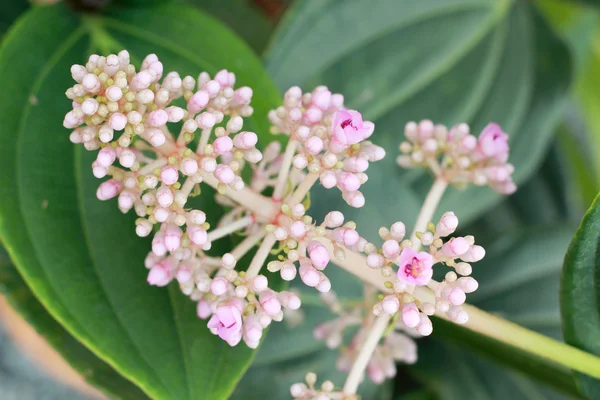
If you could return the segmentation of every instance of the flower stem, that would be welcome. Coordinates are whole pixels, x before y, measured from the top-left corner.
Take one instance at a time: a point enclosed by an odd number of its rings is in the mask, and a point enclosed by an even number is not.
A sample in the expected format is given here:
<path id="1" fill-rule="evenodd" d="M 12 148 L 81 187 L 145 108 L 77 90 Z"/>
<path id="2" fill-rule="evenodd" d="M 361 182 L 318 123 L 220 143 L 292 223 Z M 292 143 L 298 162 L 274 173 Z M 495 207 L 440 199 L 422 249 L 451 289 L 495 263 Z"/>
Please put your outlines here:
<path id="1" fill-rule="evenodd" d="M 233 222 L 227 225 L 218 228 L 208 233 L 207 237 L 208 243 L 218 239 L 230 234 L 238 230 L 248 226 L 255 222 L 254 217 L 250 215 Z"/>
<path id="2" fill-rule="evenodd" d="M 265 238 L 259 247 L 255 255 L 252 260 L 248 269 L 246 272 L 246 277 L 251 278 L 257 275 L 264 264 L 271 250 L 276 242 L 275 236 L 270 232 Z"/>
<path id="3" fill-rule="evenodd" d="M 349 375 L 344 386 L 344 394 L 355 394 L 362 376 L 374 351 L 390 322 L 392 316 L 384 314 L 376 318 L 366 339 L 352 367 Z M 434 182 L 428 194 L 418 215 L 411 237 L 414 249 L 417 251 L 421 244 L 417 241 L 416 233 L 424 231 L 428 223 L 431 219 L 445 191 L 447 184 L 444 179 L 438 178 Z M 415 290 L 415 286 L 411 285 L 407 291 L 411 293 Z M 365 264 L 361 264 L 364 269 L 369 269 Z"/>
<path id="4" fill-rule="evenodd" d="M 295 153 L 297 145 L 297 140 L 290 140 L 287 145 L 282 162 L 280 172 L 277 179 L 272 198 L 276 201 L 280 201 L 282 199 L 283 193 L 288 176 L 291 166 L 292 159 Z"/>
<path id="5" fill-rule="evenodd" d="M 233 249 L 230 253 L 235 257 L 236 261 L 240 259 L 251 249 L 266 235 L 266 231 L 262 228 L 260 231 L 255 233 L 248 236 Z"/>
<path id="6" fill-rule="evenodd" d="M 376 347 L 389 324 L 391 317 L 386 314 L 381 316 L 380 316 L 375 320 L 367 337 L 361 348 L 357 358 L 352 367 L 343 389 L 344 394 L 355 394 L 360 382 L 361 378 Z"/>
<path id="7" fill-rule="evenodd" d="M 304 180 L 298 186 L 295 191 L 287 201 L 287 205 L 293 206 L 299 203 L 306 195 L 317 180 L 320 175 L 312 172 L 305 176 Z"/>

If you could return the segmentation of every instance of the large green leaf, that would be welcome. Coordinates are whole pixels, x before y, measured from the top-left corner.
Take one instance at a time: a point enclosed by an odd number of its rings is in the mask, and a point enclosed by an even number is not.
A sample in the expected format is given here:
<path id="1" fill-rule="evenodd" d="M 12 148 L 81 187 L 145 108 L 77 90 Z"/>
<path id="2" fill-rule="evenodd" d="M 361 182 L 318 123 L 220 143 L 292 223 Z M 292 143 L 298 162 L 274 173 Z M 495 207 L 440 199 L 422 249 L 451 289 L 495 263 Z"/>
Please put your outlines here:
<path id="1" fill-rule="evenodd" d="M 84 377 L 87 382 L 102 389 L 115 399 L 148 399 L 141 390 L 130 382 L 126 380 L 79 342 L 56 321 L 36 298 L 11 262 L 4 248 L 0 248 L 0 270 L 1 292 L 15 310 L 54 348 Z"/>
<path id="2" fill-rule="evenodd" d="M 448 125 L 467 120 L 476 132 L 490 121 L 499 122 L 511 136 L 511 161 L 516 166 L 515 179 L 520 184 L 534 173 L 547 149 L 570 82 L 570 58 L 565 47 L 525 2 L 481 0 L 421 0 L 380 0 L 376 6 L 364 1 L 309 0 L 296 3 L 289 11 L 267 53 L 267 66 L 281 90 L 297 83 L 308 89 L 320 84 L 329 85 L 333 90 L 344 94 L 347 106 L 359 110 L 377 126 L 372 140 L 386 149 L 388 157 L 369 168 L 369 181 L 364 187 L 366 206 L 359 211 L 348 209 L 335 193 L 317 193 L 324 202 L 315 202 L 315 214 L 322 214 L 333 208 L 340 208 L 366 232 L 376 233 L 379 226 L 389 223 L 390 217 L 412 223 L 431 181 L 425 173 L 403 172 L 394 162 L 397 146 L 402 140 L 403 125 L 408 121 L 429 118 Z M 473 220 L 501 200 L 500 196 L 485 187 L 450 193 L 442 200 L 440 211 L 452 209 L 463 222 Z M 328 209 L 323 209 L 318 204 L 326 204 Z"/>
<path id="3" fill-rule="evenodd" d="M 185 74 L 195 74 L 203 70 L 213 73 L 222 67 L 235 71 L 240 83 L 252 86 L 255 91 L 253 105 L 256 113 L 250 124 L 260 134 L 267 131 L 266 111 L 277 104 L 278 94 L 258 60 L 244 44 L 216 21 L 193 8 L 181 5 L 116 10 L 110 16 L 81 19 L 62 5 L 32 9 L 9 32 L 0 51 L 0 69 L 8 95 L 0 98 L 0 170 L 0 229 L 5 245 L 26 282 L 52 316 L 95 354 L 137 385 L 150 397 L 164 399 L 219 399 L 227 397 L 252 359 L 253 352 L 241 346 L 234 349 L 208 332 L 204 321 L 197 320 L 194 304 L 172 287 L 167 290 L 149 287 L 145 282 L 143 259 L 149 250 L 149 242 L 136 237 L 133 230 L 134 215 L 122 216 L 113 202 L 102 203 L 95 199 L 94 192 L 99 182 L 90 173 L 92 155 L 69 143 L 67 130 L 62 128 L 62 117 L 70 107 L 63 94 L 70 83 L 70 64 L 83 62 L 90 51 L 116 51 L 126 47 L 138 61 L 147 53 L 157 53 L 168 69 L 175 69 Z M 203 204 L 213 219 L 222 211 L 215 204 Z"/>
<path id="4" fill-rule="evenodd" d="M 600 195 L 595 200 L 583 219 L 579 228 L 574 236 L 565 258 L 561 283 L 561 306 L 564 336 L 567 342 L 577 347 L 594 354 L 600 355 L 600 298 Z M 600 381 L 578 373 L 575 375 L 583 393 L 593 399 L 600 397 Z"/>

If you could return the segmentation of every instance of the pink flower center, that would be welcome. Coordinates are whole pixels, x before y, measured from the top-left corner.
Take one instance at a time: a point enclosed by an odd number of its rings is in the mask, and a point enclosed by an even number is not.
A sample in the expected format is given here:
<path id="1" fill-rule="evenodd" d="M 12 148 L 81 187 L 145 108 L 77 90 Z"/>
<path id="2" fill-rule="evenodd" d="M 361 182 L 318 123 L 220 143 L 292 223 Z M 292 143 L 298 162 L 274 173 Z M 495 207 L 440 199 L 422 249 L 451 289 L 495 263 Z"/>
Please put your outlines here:
<path id="1" fill-rule="evenodd" d="M 423 268 L 423 262 L 415 257 L 414 256 L 411 262 L 411 263 L 405 265 L 404 271 L 407 276 L 411 276 L 415 278 L 419 277 L 421 275 Z"/>
<path id="2" fill-rule="evenodd" d="M 352 118 L 349 118 L 349 119 L 342 121 L 342 123 L 340 125 L 342 129 L 343 129 L 348 126 L 352 127 L 354 130 L 358 130 L 358 128 L 352 124 Z"/>

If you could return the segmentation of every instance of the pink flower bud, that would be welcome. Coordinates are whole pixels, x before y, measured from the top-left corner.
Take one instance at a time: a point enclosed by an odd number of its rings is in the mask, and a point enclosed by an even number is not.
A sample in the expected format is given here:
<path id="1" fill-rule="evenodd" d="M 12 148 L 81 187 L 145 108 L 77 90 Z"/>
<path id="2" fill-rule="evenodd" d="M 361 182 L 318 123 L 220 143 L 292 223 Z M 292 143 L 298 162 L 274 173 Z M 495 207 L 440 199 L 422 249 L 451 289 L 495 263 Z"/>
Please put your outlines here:
<path id="1" fill-rule="evenodd" d="M 120 113 L 115 113 L 113 114 L 112 114 L 108 122 L 109 125 L 113 130 L 120 131 L 124 129 L 127 123 L 127 117 L 124 115 Z"/>
<path id="2" fill-rule="evenodd" d="M 406 305 L 402 309 L 402 319 L 404 324 L 409 328 L 414 328 L 419 324 L 420 320 L 420 314 L 415 304 L 411 303 Z"/>
<path id="3" fill-rule="evenodd" d="M 263 275 L 258 275 L 253 279 L 252 283 L 253 289 L 257 292 L 261 292 L 267 289 L 268 287 L 268 282 L 267 278 Z"/>
<path id="4" fill-rule="evenodd" d="M 105 94 L 109 101 L 117 102 L 118 101 L 122 98 L 123 92 L 122 94 L 122 89 L 117 86 L 110 86 L 105 92 Z"/>
<path id="5" fill-rule="evenodd" d="M 259 296 L 259 300 L 266 314 L 270 316 L 273 316 L 277 314 L 281 311 L 281 305 L 279 301 L 275 296 L 272 291 L 262 291 Z"/>
<path id="6" fill-rule="evenodd" d="M 320 181 L 321 185 L 327 189 L 329 189 L 335 186 L 338 182 L 337 183 L 337 178 L 335 173 L 331 171 L 324 171 L 320 176 Z"/>
<path id="7" fill-rule="evenodd" d="M 458 219 L 453 212 L 446 212 L 442 217 L 436 227 L 436 233 L 441 237 L 445 237 L 453 233 L 456 229 L 458 225 Z"/>
<path id="8" fill-rule="evenodd" d="M 322 151 L 324 146 L 323 141 L 322 139 L 316 136 L 311 136 L 313 137 L 309 137 L 304 143 L 304 146 L 308 153 L 312 155 L 316 155 Z"/>
<path id="9" fill-rule="evenodd" d="M 123 149 L 120 154 L 119 157 L 119 162 L 123 167 L 128 168 L 132 167 L 135 163 L 136 159 L 135 153 L 129 149 Z"/>
<path id="10" fill-rule="evenodd" d="M 233 147 L 233 142 L 231 138 L 227 136 L 223 136 L 218 138 L 213 142 L 213 148 L 216 154 L 219 155 L 231 151 Z"/>
<path id="11" fill-rule="evenodd" d="M 297 271 L 296 267 L 291 263 L 285 263 L 281 269 L 280 272 L 281 277 L 283 280 L 290 281 L 294 279 L 296 277 Z"/>
<path id="12" fill-rule="evenodd" d="M 325 220 L 325 225 L 330 228 L 334 228 L 338 227 L 342 225 L 344 221 L 344 217 L 342 213 L 338 211 L 331 211 L 326 215 Z"/>
<path id="13" fill-rule="evenodd" d="M 112 146 L 108 146 L 103 148 L 98 152 L 98 153 L 96 162 L 101 166 L 107 168 L 114 163 L 114 162 L 116 158 L 116 150 Z"/>
<path id="14" fill-rule="evenodd" d="M 224 340 L 231 346 L 237 345 L 240 341 L 242 337 L 242 320 L 241 311 L 233 305 L 225 305 L 217 308 L 213 316 L 208 323 L 208 327 L 214 335 L 215 333 Z"/>
<path id="15" fill-rule="evenodd" d="M 168 117 L 168 122 L 177 122 L 181 121 L 184 117 L 185 113 L 183 109 L 179 107 L 175 106 L 172 106 L 165 109 L 167 113 Z"/>
<path id="16" fill-rule="evenodd" d="M 242 149 L 248 149 L 252 148 L 257 144 L 258 138 L 256 134 L 257 133 L 245 131 L 236 135 L 233 140 L 235 147 Z"/>
<path id="17" fill-rule="evenodd" d="M 382 252 L 385 257 L 391 259 L 396 257 L 400 252 L 400 247 L 397 241 L 393 240 L 388 240 L 386 241 L 385 241 L 382 247 Z"/>
<path id="18" fill-rule="evenodd" d="M 357 190 L 357 191 L 348 192 L 348 191 L 343 192 L 342 197 L 346 202 L 349 205 L 355 208 L 360 208 L 365 205 L 365 200 L 364 196 L 361 192 Z"/>
<path id="19" fill-rule="evenodd" d="M 188 102 L 187 108 L 190 113 L 195 114 L 199 112 L 206 107 L 209 101 L 209 93 L 203 90 L 200 90 L 193 95 Z"/>
<path id="20" fill-rule="evenodd" d="M 466 295 L 464 291 L 462 289 L 455 287 L 449 287 L 444 290 L 443 294 L 448 300 L 452 305 L 460 305 L 464 303 L 466 299 Z"/>
<path id="21" fill-rule="evenodd" d="M 307 247 L 307 251 L 314 267 L 320 270 L 324 269 L 327 265 L 330 259 L 329 254 L 325 246 L 320 243 L 321 242 L 315 241 L 310 241 Z"/>
<path id="22" fill-rule="evenodd" d="M 304 115 L 304 119 L 306 123 L 310 125 L 318 123 L 322 118 L 323 114 L 321 110 L 315 107 L 312 107 L 305 111 Z"/>
<path id="23" fill-rule="evenodd" d="M 359 241 L 360 237 L 356 230 L 348 228 L 338 228 L 333 231 L 333 237 L 335 241 L 344 245 L 348 247 L 354 246 Z"/>
<path id="24" fill-rule="evenodd" d="M 370 122 L 363 122 L 362 116 L 359 112 L 352 110 L 338 110 L 333 119 L 332 127 L 333 135 L 331 140 L 344 146 L 358 143 L 366 139 L 373 133 L 374 125 Z"/>
<path id="25" fill-rule="evenodd" d="M 311 100 L 313 105 L 324 111 L 330 107 L 331 103 L 331 99 L 332 95 L 330 91 L 326 89 L 320 90 L 314 92 Z"/>
<path id="26" fill-rule="evenodd" d="M 156 147 L 160 146 L 164 144 L 166 140 L 166 138 L 163 132 L 159 129 L 153 128 L 155 129 L 150 129 L 148 130 L 146 135 L 148 140 L 152 145 Z"/>
<path id="27" fill-rule="evenodd" d="M 171 185 L 177 182 L 178 180 L 178 172 L 176 168 L 172 166 L 167 166 L 162 169 L 160 174 L 161 180 L 165 185 Z"/>
<path id="28" fill-rule="evenodd" d="M 101 85 L 100 81 L 97 75 L 90 73 L 89 73 L 85 75 L 81 81 L 81 84 L 85 90 L 91 93 L 96 93 L 100 90 L 101 86 Z"/>
<path id="29" fill-rule="evenodd" d="M 296 310 L 300 308 L 301 304 L 301 300 L 300 299 L 295 293 L 287 291 L 286 291 L 279 293 L 279 299 L 282 305 L 288 309 L 292 310 Z"/>
<path id="30" fill-rule="evenodd" d="M 330 291 L 331 289 L 331 283 L 330 281 L 325 275 L 321 273 L 320 276 L 320 280 L 316 287 L 317 290 L 322 293 L 326 293 Z"/>
<path id="31" fill-rule="evenodd" d="M 98 188 L 96 195 L 99 200 L 107 200 L 113 198 L 118 195 L 123 188 L 123 183 L 116 180 L 112 179 L 102 183 Z"/>
<path id="32" fill-rule="evenodd" d="M 176 250 L 180 247 L 182 232 L 180 228 L 175 225 L 169 225 L 165 231 L 165 235 L 164 240 L 165 246 L 170 253 Z"/>
<path id="33" fill-rule="evenodd" d="M 369 165 L 368 160 L 362 157 L 351 157 L 344 160 L 344 170 L 355 173 L 363 172 L 367 170 Z"/>
<path id="34" fill-rule="evenodd" d="M 171 212 L 167 209 L 162 207 L 156 207 L 153 214 L 154 218 L 159 222 L 165 222 L 168 218 Z"/>
<path id="35" fill-rule="evenodd" d="M 243 335 L 244 341 L 249 347 L 254 349 L 258 347 L 261 337 L 262 337 L 263 329 L 258 319 L 254 316 L 247 316 L 244 322 L 243 329 L 244 330 Z"/>
<path id="36" fill-rule="evenodd" d="M 299 271 L 301 279 L 306 285 L 310 287 L 314 287 L 319 284 L 320 276 L 317 270 L 311 265 L 307 263 L 302 263 L 300 266 Z"/>
<path id="37" fill-rule="evenodd" d="M 465 253 L 461 255 L 461 259 L 468 262 L 476 262 L 481 260 L 485 255 L 485 251 L 483 247 L 476 245 L 472 245 L 474 246 L 470 246 L 469 250 Z"/>
<path id="38" fill-rule="evenodd" d="M 168 121 L 168 114 L 165 110 L 161 109 L 158 109 L 153 111 L 148 114 L 147 121 L 149 125 L 155 127 L 159 127 L 165 125 Z"/>
<path id="39" fill-rule="evenodd" d="M 136 199 L 135 197 L 131 192 L 127 191 L 122 191 L 119 196 L 118 199 L 118 204 L 119 208 L 122 212 L 126 212 L 130 210 L 133 206 Z"/>
<path id="40" fill-rule="evenodd" d="M 371 268 L 377 269 L 382 267 L 384 264 L 384 257 L 377 253 L 370 253 L 367 257 L 367 265 Z"/>
<path id="41" fill-rule="evenodd" d="M 161 186 L 156 192 L 156 199 L 161 206 L 166 208 L 173 204 L 173 192 L 166 186 Z"/>
<path id="42" fill-rule="evenodd" d="M 176 274 L 176 278 L 179 283 L 184 283 L 188 282 L 191 278 L 192 274 L 190 269 L 187 267 L 180 267 L 177 272 Z"/>
<path id="43" fill-rule="evenodd" d="M 468 242 L 465 238 L 461 237 L 457 237 L 451 239 L 446 243 L 442 246 L 441 251 L 443 254 L 449 257 L 454 258 L 461 256 L 469 250 L 470 246 Z"/>
<path id="44" fill-rule="evenodd" d="M 235 173 L 233 171 L 228 165 L 220 164 L 218 164 L 214 172 L 214 176 L 218 180 L 223 183 L 228 184 L 232 183 L 235 177 Z"/>
<path id="45" fill-rule="evenodd" d="M 210 287 L 211 292 L 216 296 L 220 296 L 226 293 L 229 285 L 229 282 L 223 277 L 217 277 L 212 280 Z"/>
<path id="46" fill-rule="evenodd" d="M 191 241 L 197 245 L 201 246 L 205 244 L 208 240 L 207 233 L 205 229 L 197 225 L 187 225 L 186 232 Z"/>
<path id="47" fill-rule="evenodd" d="M 398 299 L 395 295 L 390 295 L 385 297 L 381 303 L 382 308 L 385 314 L 392 315 L 394 314 L 399 310 L 400 304 L 399 300 Z"/>
<path id="48" fill-rule="evenodd" d="M 198 164 L 196 160 L 189 158 L 184 158 L 181 162 L 180 167 L 183 174 L 188 175 L 194 175 L 198 170 Z"/>
<path id="49" fill-rule="evenodd" d="M 478 149 L 481 154 L 487 157 L 491 157 L 501 162 L 505 162 L 508 158 L 509 147 L 508 142 L 508 135 L 502 131 L 502 129 L 497 123 L 489 123 L 483 130 L 478 140 Z"/>
<path id="50" fill-rule="evenodd" d="M 306 229 L 305 224 L 303 221 L 296 221 L 291 224 L 289 228 L 289 232 L 291 236 L 298 239 L 303 237 L 306 233 Z"/>
<path id="51" fill-rule="evenodd" d="M 212 313 L 209 303 L 205 300 L 203 299 L 198 302 L 197 307 L 197 314 L 199 318 L 204 319 L 208 318 Z"/>
<path id="52" fill-rule="evenodd" d="M 359 189 L 361 185 L 360 179 L 356 175 L 352 173 L 342 172 L 337 174 L 337 184 L 340 189 L 353 192 Z"/>
<path id="53" fill-rule="evenodd" d="M 142 70 L 133 77 L 130 82 L 130 88 L 135 91 L 139 91 L 145 89 L 149 87 L 153 80 L 153 76 L 150 72 L 146 70 Z"/>
<path id="54" fill-rule="evenodd" d="M 162 287 L 167 285 L 172 279 L 169 272 L 168 268 L 163 263 L 159 263 L 150 269 L 147 277 L 147 281 L 150 285 Z"/>
<path id="55" fill-rule="evenodd" d="M 401 253 L 398 262 L 398 277 L 403 283 L 422 286 L 427 284 L 431 278 L 433 273 L 433 258 L 429 253 L 423 252 L 417 252 L 410 248 L 404 248 Z"/>
<path id="56" fill-rule="evenodd" d="M 84 114 L 88 115 L 92 115 L 95 114 L 99 107 L 98 101 L 97 100 L 92 98 L 88 98 L 81 104 L 81 108 Z"/>
<path id="57" fill-rule="evenodd" d="M 237 89 L 234 93 L 233 100 L 234 100 L 236 104 L 249 104 L 251 100 L 253 93 L 252 89 L 248 87 L 242 87 Z"/>
<path id="58" fill-rule="evenodd" d="M 156 233 L 152 241 L 152 252 L 156 255 L 160 257 L 164 256 L 165 255 L 167 251 L 166 247 L 164 243 L 164 236 L 163 234 L 159 232 L 160 233 Z"/>

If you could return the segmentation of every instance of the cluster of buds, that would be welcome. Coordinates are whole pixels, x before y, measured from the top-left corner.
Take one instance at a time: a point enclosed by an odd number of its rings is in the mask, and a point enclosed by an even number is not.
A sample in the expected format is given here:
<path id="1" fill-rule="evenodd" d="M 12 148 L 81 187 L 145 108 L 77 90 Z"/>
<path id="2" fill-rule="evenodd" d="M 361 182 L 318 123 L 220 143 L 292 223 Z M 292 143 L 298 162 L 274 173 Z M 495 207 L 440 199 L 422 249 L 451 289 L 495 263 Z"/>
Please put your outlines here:
<path id="1" fill-rule="evenodd" d="M 290 393 L 295 400 L 356 400 L 359 398 L 355 395 L 346 396 L 343 392 L 336 390 L 334 383 L 328 380 L 323 382 L 323 384 L 319 387 L 316 386 L 317 378 L 316 374 L 312 372 L 306 373 L 305 381 L 306 383 L 301 382 L 293 384 L 290 389 Z"/>
<path id="2" fill-rule="evenodd" d="M 333 94 L 323 85 L 310 92 L 303 94 L 299 87 L 292 87 L 285 94 L 284 105 L 268 114 L 275 134 L 283 133 L 290 137 L 290 142 L 296 146 L 289 149 L 298 153 L 293 157 L 293 166 L 298 170 L 306 169 L 317 178 L 326 189 L 337 187 L 342 193 L 344 199 L 351 207 L 362 207 L 366 201 L 358 188 L 367 181 L 366 171 L 370 161 L 377 161 L 385 157 L 385 151 L 380 147 L 364 140 L 370 137 L 374 130 L 374 123 L 364 120 L 358 111 L 343 109 L 343 95 Z"/>
<path id="3" fill-rule="evenodd" d="M 349 372 L 359 353 L 366 339 L 369 327 L 374 317 L 372 313 L 373 301 L 369 295 L 359 304 L 348 305 L 338 299 L 333 291 L 320 296 L 322 300 L 332 312 L 339 316 L 335 319 L 319 324 L 313 331 L 315 338 L 325 341 L 326 346 L 331 349 L 340 348 L 340 355 L 336 364 L 337 369 L 344 372 Z M 378 344 L 368 363 L 366 371 L 370 379 L 377 384 L 382 383 L 385 379 L 394 377 L 396 373 L 396 363 L 401 362 L 407 364 L 411 364 L 417 361 L 417 353 L 416 344 L 409 334 L 413 336 L 420 336 L 413 330 L 408 330 L 401 323 L 397 323 L 395 327 L 386 335 L 384 340 Z M 344 333 L 356 326 L 360 327 L 347 346 L 342 346 Z"/>
<path id="4" fill-rule="evenodd" d="M 360 250 L 367 242 L 357 234 L 355 223 L 351 221 L 344 224 L 344 215 L 338 211 L 333 211 L 327 214 L 322 224 L 318 225 L 314 224 L 312 217 L 305 215 L 305 207 L 301 204 L 297 204 L 291 207 L 285 204 L 281 207 L 282 211 L 278 218 L 278 226 L 271 225 L 266 228 L 273 232 L 275 239 L 279 241 L 282 252 L 277 260 L 271 261 L 267 267 L 271 272 L 279 272 L 282 278 L 287 281 L 292 281 L 298 273 L 302 281 L 305 285 L 316 288 L 319 292 L 326 293 L 331 289 L 331 282 L 323 272 L 330 260 L 330 252 L 325 244 L 332 246 L 332 252 L 337 259 L 344 259 L 346 249 L 353 250 Z"/>
<path id="5" fill-rule="evenodd" d="M 384 276 L 391 276 L 397 267 L 397 278 L 392 282 L 388 280 L 387 285 L 391 292 L 372 308 L 375 315 L 387 314 L 391 315 L 400 314 L 400 320 L 406 329 L 415 329 L 420 335 L 427 336 L 434 330 L 429 317 L 437 312 L 445 313 L 448 318 L 457 323 L 466 323 L 469 315 L 460 307 L 466 301 L 466 294 L 475 291 L 478 287 L 477 281 L 470 276 L 472 269 L 470 262 L 477 262 L 484 257 L 485 251 L 482 247 L 474 244 L 473 236 L 447 238 L 457 229 L 459 219 L 451 212 L 446 212 L 437 225 L 428 222 L 426 232 L 417 232 L 413 240 L 404 239 L 405 230 L 404 223 L 396 222 L 389 229 L 381 228 L 379 233 L 384 242 L 380 250 L 368 252 L 367 265 L 372 268 L 381 269 Z M 416 286 L 427 286 L 436 296 L 429 302 L 417 300 L 413 294 Z M 444 278 L 440 283 L 432 279 L 434 264 L 442 264 L 454 270 L 446 273 Z"/>
<path id="6" fill-rule="evenodd" d="M 420 166 L 430 169 L 436 176 L 452 183 L 457 186 L 463 186 L 470 182 L 481 187 L 487 185 L 494 190 L 502 194 L 510 194 L 517 190 L 511 176 L 514 170 L 514 166 L 507 162 L 509 153 L 508 136 L 497 123 L 490 123 L 483 130 L 478 138 L 470 134 L 470 128 L 465 122 L 454 126 L 450 129 L 441 124 L 435 125 L 429 120 L 423 120 L 419 123 L 411 122 L 406 124 L 404 133 L 407 140 L 400 144 L 400 150 L 402 154 L 397 157 L 397 162 L 401 167 L 409 168 Z"/>
<path id="7" fill-rule="evenodd" d="M 124 213 L 133 209 L 138 216 L 135 231 L 141 238 L 153 234 L 152 248 L 145 260 L 149 284 L 162 287 L 176 280 L 182 292 L 197 303 L 197 316 L 208 320 L 209 329 L 233 346 L 243 340 L 249 347 L 256 348 L 266 326 L 283 318 L 284 310 L 298 310 L 301 300 L 292 292 L 272 290 L 261 268 L 268 264 L 271 271 L 278 271 L 285 280 L 293 280 L 298 273 L 304 284 L 328 292 L 332 284 L 323 272 L 332 254 L 342 258 L 346 249 L 358 250 L 366 241 L 360 238 L 352 221 L 345 224 L 342 213 L 332 211 L 320 226 L 308 216 L 302 202 L 321 171 L 335 172 L 336 181 L 348 199 L 362 198 L 357 185 L 343 182 L 365 181 L 368 162 L 383 158 L 384 151 L 365 140 L 373 131 L 373 123 L 363 123 L 360 113 L 343 109 L 343 98 L 320 87 L 317 91 L 330 94 L 317 101 L 321 108 L 320 117 L 306 120 L 293 131 L 307 131 L 302 143 L 322 141 L 301 169 L 293 169 L 306 154 L 304 146 L 298 146 L 300 137 L 294 132 L 283 155 L 279 143 L 268 144 L 263 155 L 256 147 L 259 137 L 253 132 L 243 131 L 244 118 L 252 115 L 251 101 L 253 92 L 249 87 L 235 88 L 235 75 L 224 69 L 212 77 L 204 71 L 196 78 L 172 72 L 163 75 L 163 65 L 154 53 L 144 58 L 140 72 L 131 64 L 127 51 L 105 57 L 92 54 L 86 65 L 73 65 L 71 72 L 76 84 L 65 93 L 72 102 L 72 110 L 65 115 L 64 126 L 73 130 L 70 139 L 90 150 L 99 150 L 91 169 L 97 178 L 109 178 L 96 190 L 99 200 L 117 199 L 119 209 Z M 203 211 L 189 207 L 189 200 L 201 193 L 201 183 L 216 189 L 215 201 L 231 209 L 212 230 Z M 246 237 L 226 254 L 211 255 L 212 242 L 236 233 Z M 238 261 L 258 245 L 247 271 L 236 271 Z M 267 258 L 273 252 L 284 252 L 277 261 L 267 264 Z M 242 178 L 244 168 L 252 173 L 247 185 Z M 286 104 L 292 104 L 292 95 L 286 95 Z M 179 134 L 171 132 L 177 123 Z M 300 170 L 308 165 L 309 174 Z M 270 115 L 282 114 L 278 109 Z M 361 206 L 364 200 L 352 204 Z"/>

